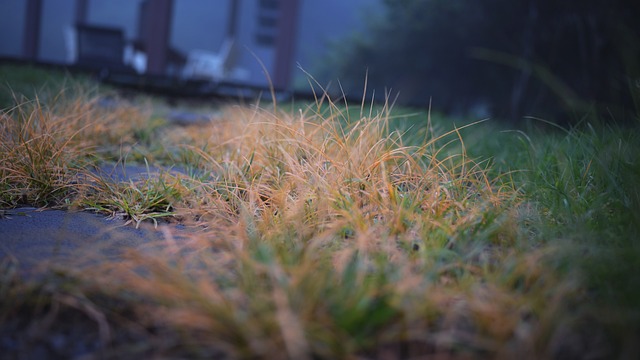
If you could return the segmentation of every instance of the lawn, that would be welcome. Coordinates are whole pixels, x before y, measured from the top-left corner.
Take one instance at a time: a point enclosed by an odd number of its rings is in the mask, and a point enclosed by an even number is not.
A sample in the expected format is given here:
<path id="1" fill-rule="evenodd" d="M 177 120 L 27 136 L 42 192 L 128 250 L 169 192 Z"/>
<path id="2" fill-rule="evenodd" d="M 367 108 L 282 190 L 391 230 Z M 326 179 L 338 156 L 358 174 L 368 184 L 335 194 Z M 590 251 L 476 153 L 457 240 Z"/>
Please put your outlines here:
<path id="1" fill-rule="evenodd" d="M 640 146 L 639 119 L 633 125 L 617 126 L 614 121 L 585 120 L 570 128 L 555 127 L 541 120 L 530 126 L 511 130 L 496 120 L 476 121 L 449 119 L 427 111 L 345 103 L 319 95 L 316 103 L 233 103 L 211 109 L 221 114 L 210 122 L 177 126 L 168 121 L 163 101 L 143 96 L 122 98 L 115 91 L 82 79 L 46 71 L 45 83 L 33 85 L 16 75 L 3 82 L 0 122 L 0 208 L 27 206 L 90 211 L 121 218 L 132 228 L 142 223 L 191 229 L 159 253 L 127 252 L 118 262 L 103 262 L 90 269 L 54 268 L 38 279 L 22 278 L 13 259 L 0 258 L 0 352 L 16 357 L 25 356 L 26 343 L 43 356 L 125 358 L 407 359 L 412 358 L 634 358 L 640 351 L 637 341 L 640 336 Z M 134 181 L 119 181 L 94 171 L 101 165 L 115 163 L 182 169 Z M 3 74 L 33 71 L 3 66 Z M 11 97 L 9 88 L 22 92 Z"/>

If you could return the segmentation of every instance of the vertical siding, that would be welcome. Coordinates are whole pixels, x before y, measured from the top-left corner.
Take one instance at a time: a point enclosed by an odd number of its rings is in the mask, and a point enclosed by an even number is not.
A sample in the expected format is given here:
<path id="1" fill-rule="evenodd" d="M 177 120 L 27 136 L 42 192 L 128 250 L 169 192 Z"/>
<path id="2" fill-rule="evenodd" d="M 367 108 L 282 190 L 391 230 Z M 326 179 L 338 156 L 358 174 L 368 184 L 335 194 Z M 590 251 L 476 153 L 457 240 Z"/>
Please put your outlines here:
<path id="1" fill-rule="evenodd" d="M 170 40 L 171 46 L 185 53 L 189 51 L 198 49 L 210 51 L 218 51 L 223 41 L 228 24 L 228 16 L 230 9 L 228 0 L 205 1 L 201 0 L 174 0 L 173 25 Z"/>
<path id="2" fill-rule="evenodd" d="M 24 35 L 24 15 L 26 11 L 26 1 L 0 1 L 0 13 L 3 14 L 3 18 L 0 22 L 0 34 L 4 34 L 0 38 L 0 56 L 19 57 L 22 55 L 22 50 Z"/>
<path id="3" fill-rule="evenodd" d="M 261 0 L 173 0 L 173 11 L 170 17 L 171 26 L 168 31 L 168 46 L 186 54 L 190 51 L 200 49 L 215 52 L 219 50 L 229 30 L 232 1 L 238 1 L 238 16 L 235 28 L 238 54 L 237 66 L 249 74 L 248 82 L 254 85 L 269 86 L 269 81 L 263 70 L 263 65 L 277 86 L 301 84 L 306 87 L 305 75 L 295 67 L 297 63 L 313 74 L 317 61 L 326 55 L 328 41 L 338 41 L 343 36 L 354 30 L 362 27 L 361 9 L 366 7 L 379 8 L 380 0 L 276 0 L 283 7 L 299 4 L 293 21 L 283 25 L 279 14 L 278 37 L 284 32 L 285 38 L 268 43 L 258 41 L 258 34 L 265 29 L 259 26 L 259 5 Z M 17 15 L 6 16 L 0 24 L 0 32 L 7 35 L 0 38 L 0 56 L 23 57 L 26 22 L 25 13 L 29 2 L 42 2 L 43 14 L 35 50 L 39 60 L 51 62 L 63 62 L 66 58 L 63 29 L 84 17 L 87 23 L 98 26 L 117 27 L 123 29 L 127 40 L 138 39 L 141 0 L 18 0 L 12 1 L 0 1 L 0 13 Z M 85 15 L 77 15 L 78 10 Z M 165 0 L 149 0 L 155 2 Z"/>
<path id="4" fill-rule="evenodd" d="M 38 60 L 43 61 L 57 63 L 62 63 L 66 62 L 67 58 L 65 40 L 65 29 L 72 26 L 75 21 L 75 0 L 42 0 L 42 8 L 41 29 Z"/>
<path id="5" fill-rule="evenodd" d="M 24 34 L 22 46 L 22 55 L 25 59 L 32 60 L 37 60 L 40 40 L 40 35 L 41 25 L 40 21 L 42 17 L 41 14 L 42 0 L 26 0 L 26 12 L 24 24 L 23 23 Z"/>

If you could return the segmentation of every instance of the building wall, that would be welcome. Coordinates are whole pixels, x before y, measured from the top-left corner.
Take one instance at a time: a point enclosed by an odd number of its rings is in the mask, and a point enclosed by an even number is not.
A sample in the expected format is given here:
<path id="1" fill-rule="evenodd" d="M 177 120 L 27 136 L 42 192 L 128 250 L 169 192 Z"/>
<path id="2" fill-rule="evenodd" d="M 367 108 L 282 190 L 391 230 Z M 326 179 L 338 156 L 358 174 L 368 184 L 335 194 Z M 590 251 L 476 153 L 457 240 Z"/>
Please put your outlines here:
<path id="1" fill-rule="evenodd" d="M 269 80 L 263 70 L 262 65 L 271 73 L 273 71 L 275 58 L 275 47 L 262 45 L 256 42 L 256 36 L 258 29 L 257 25 L 258 11 L 258 0 L 241 0 L 240 18 L 238 28 L 238 48 L 240 53 L 238 66 L 248 71 L 250 82 L 264 86 L 269 86 Z"/>
<path id="2" fill-rule="evenodd" d="M 173 23 L 170 41 L 171 46 L 185 53 L 191 50 L 197 50 L 218 51 L 223 41 L 228 22 L 229 4 L 227 0 L 208 1 L 196 0 L 174 0 Z"/>
<path id="3" fill-rule="evenodd" d="M 294 53 L 292 71 L 295 83 L 306 84 L 304 73 L 295 67 L 299 63 L 304 69 L 312 72 L 315 65 L 326 53 L 328 43 L 362 27 L 362 8 L 377 6 L 382 0 L 299 0 L 299 12 Z M 198 49 L 217 52 L 225 39 L 229 22 L 230 0 L 174 0 L 171 31 L 169 39 L 170 46 L 184 53 Z M 246 72 L 250 83 L 258 85 L 270 85 L 263 67 L 273 76 L 276 58 L 275 47 L 257 42 L 259 7 L 260 0 L 240 0 L 239 16 L 237 27 L 238 66 Z M 42 0 L 42 16 L 38 60 L 63 64 L 67 60 L 64 30 L 75 23 L 75 0 Z M 136 40 L 138 29 L 138 10 L 142 0 L 87 0 L 86 20 L 89 24 L 123 28 L 127 40 Z M 0 30 L 5 36 L 0 37 L 0 56 L 21 57 L 22 50 L 25 4 L 25 0 L 2 0 L 0 4 L 0 14 L 15 14 L 15 16 L 6 16 L 0 24 Z"/>
<path id="4" fill-rule="evenodd" d="M 88 0 L 88 7 L 86 22 L 90 24 L 111 27 L 117 27 L 123 29 L 127 40 L 132 40 L 137 37 L 138 25 L 138 10 L 140 6 L 141 0 Z M 58 1 L 56 0 L 45 0 L 48 1 Z"/>
<path id="5" fill-rule="evenodd" d="M 67 56 L 65 40 L 65 30 L 73 24 L 75 20 L 75 0 L 43 0 L 42 9 L 40 40 L 38 51 L 38 57 L 40 61 L 59 63 L 63 63 L 67 61 Z"/>
<path id="6" fill-rule="evenodd" d="M 23 20 L 26 9 L 26 1 L 10 0 L 5 0 L 0 2 L 0 13 L 3 14 L 3 18 L 0 22 L 0 34 L 4 34 L 0 38 L 0 56 L 16 57 L 20 57 L 22 53 L 22 46 L 24 31 L 24 20 Z"/>

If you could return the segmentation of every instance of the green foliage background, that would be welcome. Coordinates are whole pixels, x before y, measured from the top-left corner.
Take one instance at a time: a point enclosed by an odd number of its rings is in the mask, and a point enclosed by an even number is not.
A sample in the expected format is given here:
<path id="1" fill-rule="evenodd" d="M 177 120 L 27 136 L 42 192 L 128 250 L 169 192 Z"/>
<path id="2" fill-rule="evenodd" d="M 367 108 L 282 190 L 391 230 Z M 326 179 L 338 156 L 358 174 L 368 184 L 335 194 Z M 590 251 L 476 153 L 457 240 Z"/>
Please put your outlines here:
<path id="1" fill-rule="evenodd" d="M 628 121 L 636 118 L 640 87 L 640 21 L 640 6 L 629 1 L 617 0 L 606 2 L 592 0 L 584 1 L 569 0 L 560 2 L 548 0 L 534 1 L 489 0 L 485 1 L 459 0 L 385 0 L 386 16 L 380 18 L 370 17 L 368 31 L 334 43 L 333 51 L 321 72 L 322 78 L 339 79 L 348 93 L 362 92 L 362 84 L 366 73 L 370 87 L 381 93 L 388 90 L 400 92 L 400 101 L 425 106 L 432 97 L 434 108 L 451 113 L 467 113 L 479 105 L 488 106 L 490 115 L 516 121 L 528 115 L 566 123 L 579 121 L 584 114 L 604 114 L 619 121 Z"/>

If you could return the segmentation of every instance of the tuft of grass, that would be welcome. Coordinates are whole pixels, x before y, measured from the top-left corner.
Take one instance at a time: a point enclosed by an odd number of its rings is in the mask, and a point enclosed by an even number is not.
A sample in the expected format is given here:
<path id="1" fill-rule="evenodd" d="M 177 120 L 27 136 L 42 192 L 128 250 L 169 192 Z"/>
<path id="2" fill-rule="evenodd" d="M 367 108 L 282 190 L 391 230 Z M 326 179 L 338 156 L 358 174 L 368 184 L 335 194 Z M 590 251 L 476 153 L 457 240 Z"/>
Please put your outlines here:
<path id="1" fill-rule="evenodd" d="M 530 194 L 530 200 L 538 206 L 544 218 L 544 225 L 538 227 L 541 241 L 558 246 L 558 252 L 552 255 L 554 270 L 575 279 L 580 285 L 582 292 L 565 307 L 559 322 L 566 321 L 561 330 L 583 338 L 588 337 L 580 327 L 588 326 L 609 340 L 611 348 L 620 349 L 620 357 L 635 351 L 629 337 L 639 334 L 640 313 L 637 306 L 640 301 L 640 275 L 640 248 L 636 242 L 640 233 L 640 192 L 635 184 L 640 171 L 640 162 L 637 155 L 640 150 L 640 139 L 635 131 L 612 124 L 586 123 L 558 134 L 546 137 L 528 146 L 529 164 L 527 171 L 523 173 L 526 191 Z"/>
<path id="2" fill-rule="evenodd" d="M 119 102 L 115 105 L 89 91 L 84 91 L 80 88 L 74 88 L 70 91 L 63 90 L 43 103 L 38 97 L 31 101 L 26 101 L 6 110 L 0 111 L 0 150 L 4 154 L 0 160 L 0 202 L 6 207 L 21 205 L 52 206 L 69 206 L 77 200 L 77 196 L 86 184 L 85 179 L 92 174 L 88 167 L 102 161 L 117 159 L 125 151 L 130 151 L 137 143 L 136 134 L 145 128 L 148 115 L 139 107 Z"/>
<path id="3" fill-rule="evenodd" d="M 45 102 L 51 97 L 59 93 L 59 89 L 68 87 L 72 83 L 78 85 L 76 89 L 91 87 L 89 79 L 85 77 L 81 76 L 70 77 L 68 73 L 64 71 L 52 70 L 30 65 L 22 65 L 0 64 L 0 109 L 5 111 L 26 102 L 33 101 L 36 97 Z"/>
<path id="4" fill-rule="evenodd" d="M 134 222 L 137 228 L 144 220 L 151 220 L 157 227 L 157 219 L 173 217 L 175 208 L 182 200 L 190 190 L 187 183 L 178 175 L 165 172 L 154 176 L 149 169 L 147 164 L 147 177 L 128 181 L 116 181 L 104 174 L 91 177 L 91 184 L 83 195 L 81 201 L 86 210 L 91 210 L 106 213 L 113 217 L 118 217 L 126 219 L 125 225 Z"/>
<path id="5" fill-rule="evenodd" d="M 32 103 L 26 103 L 7 112 L 0 112 L 0 150 L 3 155 L 0 161 L 0 200 L 4 206 L 13 206 L 19 204 L 56 205 L 69 200 L 77 183 L 78 174 L 86 162 L 84 153 L 89 150 L 89 145 L 78 140 L 78 131 L 68 126 L 64 117 L 57 117 L 43 108 L 37 99 Z"/>
<path id="6" fill-rule="evenodd" d="M 638 325 L 640 252 L 637 245 L 640 196 L 634 183 L 640 170 L 637 156 L 640 146 L 636 133 L 611 125 L 585 124 L 562 132 L 506 131 L 488 122 L 450 124 L 430 115 L 410 119 L 388 106 L 355 109 L 323 97 L 294 111 L 258 106 L 228 106 L 216 122 L 176 128 L 158 122 L 136 107 L 118 106 L 105 113 L 85 97 L 63 106 L 36 103 L 33 113 L 24 105 L 3 114 L 2 138 L 14 141 L 4 149 L 2 168 L 3 201 L 12 206 L 26 189 L 29 201 L 49 199 L 45 204 L 63 203 L 67 197 L 78 206 L 121 216 L 135 225 L 164 218 L 180 221 L 187 232 L 162 224 L 163 244 L 124 252 L 117 262 L 95 262 L 95 266 L 77 271 L 70 266 L 34 286 L 21 282 L 10 260 L 2 263 L 0 316 L 8 321 L 0 329 L 20 341 L 29 338 L 34 323 L 75 312 L 92 321 L 75 321 L 99 346 L 66 357 L 86 355 L 125 358 L 153 357 L 304 358 L 412 358 L 427 357 L 474 358 L 511 358 L 525 354 L 533 358 L 622 357 L 634 354 Z M 92 170 L 102 158 L 126 163 L 127 159 L 148 159 L 169 162 L 182 171 L 152 171 L 148 164 L 146 176 L 122 181 Z M 42 173 L 57 168 L 47 180 L 62 190 L 38 193 L 26 174 L 36 164 Z M 60 332 L 54 327 L 44 327 L 52 336 Z"/>
<path id="7" fill-rule="evenodd" d="M 199 179 L 197 192 L 205 231 L 189 239 L 184 258 L 149 256 L 133 253 L 129 263 L 100 269 L 102 289 L 116 295 L 134 292 L 144 302 L 138 313 L 162 313 L 145 326 L 165 326 L 182 329 L 193 346 L 205 352 L 222 349 L 233 357 L 346 357 L 378 351 L 385 347 L 411 352 L 477 354 L 494 353 L 507 342 L 520 320 L 509 311 L 505 327 L 491 326 L 493 310 L 486 305 L 465 305 L 475 297 L 474 283 L 487 277 L 500 283 L 483 290 L 491 300 L 503 286 L 496 272 L 501 268 L 494 263 L 508 254 L 502 248 L 518 240 L 508 207 L 518 202 L 517 192 L 486 178 L 484 164 L 474 162 L 463 153 L 442 155 L 434 144 L 446 137 L 459 142 L 459 133 L 454 131 L 435 137 L 422 146 L 405 146 L 399 132 L 388 131 L 388 112 L 345 125 L 336 106 L 327 118 L 310 108 L 297 115 L 271 112 L 263 108 L 227 108 L 227 122 L 212 124 L 216 130 L 207 137 L 218 137 L 207 147 L 188 147 L 203 171 L 211 177 Z M 451 331 L 462 322 L 472 323 L 463 335 L 442 336 L 438 333 Z M 461 301 L 461 314 L 449 321 L 448 303 Z M 504 296 L 504 303 L 515 309 L 530 300 L 512 303 Z M 433 327 L 433 331 L 418 337 L 416 333 Z M 483 339 L 500 335 L 493 343 Z"/>

